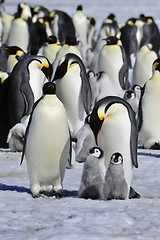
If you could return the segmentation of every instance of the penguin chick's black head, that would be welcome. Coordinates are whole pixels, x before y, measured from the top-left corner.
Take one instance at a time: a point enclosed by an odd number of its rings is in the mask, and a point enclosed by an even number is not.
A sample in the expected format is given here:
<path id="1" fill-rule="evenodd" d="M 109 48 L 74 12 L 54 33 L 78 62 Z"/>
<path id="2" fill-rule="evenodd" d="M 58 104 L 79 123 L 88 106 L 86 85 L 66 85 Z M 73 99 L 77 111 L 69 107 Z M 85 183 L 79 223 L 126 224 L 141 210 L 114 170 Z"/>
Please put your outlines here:
<path id="1" fill-rule="evenodd" d="M 123 163 L 123 159 L 122 155 L 118 152 L 114 153 L 111 157 L 111 161 L 110 159 L 111 164 L 114 164 L 112 165 L 117 164 L 122 164 Z"/>
<path id="2" fill-rule="evenodd" d="M 48 80 L 49 82 L 50 80 L 52 75 L 53 69 L 53 68 L 50 62 L 48 60 L 48 64 L 43 66 L 41 70 L 45 75 Z"/>
<path id="3" fill-rule="evenodd" d="M 56 85 L 52 82 L 46 82 L 43 87 L 43 94 L 47 95 L 51 95 L 56 93 Z"/>
<path id="4" fill-rule="evenodd" d="M 160 72 L 160 58 L 157 58 L 153 63 L 153 70 L 156 70 Z"/>
<path id="5" fill-rule="evenodd" d="M 101 158 L 102 158 L 104 154 L 102 149 L 98 147 L 92 147 L 89 151 L 90 154 L 100 159 Z"/>
<path id="6" fill-rule="evenodd" d="M 115 36 L 111 36 L 102 40 L 105 40 L 107 45 L 117 45 L 118 44 L 120 40 Z"/>

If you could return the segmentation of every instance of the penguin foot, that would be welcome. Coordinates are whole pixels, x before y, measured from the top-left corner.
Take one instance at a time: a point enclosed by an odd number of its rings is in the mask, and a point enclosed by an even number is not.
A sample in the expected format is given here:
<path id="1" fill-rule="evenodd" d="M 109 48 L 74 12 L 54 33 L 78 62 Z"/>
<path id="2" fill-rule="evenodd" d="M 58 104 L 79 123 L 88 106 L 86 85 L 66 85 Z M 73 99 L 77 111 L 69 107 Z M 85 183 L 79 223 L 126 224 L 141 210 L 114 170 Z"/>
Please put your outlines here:
<path id="1" fill-rule="evenodd" d="M 42 197 L 42 194 L 40 193 L 36 194 L 32 194 L 33 199 L 34 198 L 38 198 Z"/>
<path id="2" fill-rule="evenodd" d="M 53 196 L 54 196 L 58 199 L 62 198 L 62 194 L 59 192 L 53 191 Z"/>
<path id="3" fill-rule="evenodd" d="M 151 149 L 156 150 L 160 150 L 160 143 L 156 142 L 155 141 L 154 145 L 151 146 Z"/>
<path id="4" fill-rule="evenodd" d="M 131 186 L 130 188 L 129 199 L 132 199 L 139 198 L 137 199 L 141 198 L 141 195 L 135 191 Z"/>

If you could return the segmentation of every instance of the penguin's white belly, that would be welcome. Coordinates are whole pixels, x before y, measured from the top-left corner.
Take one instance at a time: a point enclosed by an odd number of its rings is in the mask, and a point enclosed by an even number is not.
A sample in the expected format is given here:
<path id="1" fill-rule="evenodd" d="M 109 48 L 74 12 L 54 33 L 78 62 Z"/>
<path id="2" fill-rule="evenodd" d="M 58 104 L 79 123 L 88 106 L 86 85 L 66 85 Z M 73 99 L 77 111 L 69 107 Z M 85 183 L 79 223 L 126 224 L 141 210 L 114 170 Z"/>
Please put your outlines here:
<path id="1" fill-rule="evenodd" d="M 64 79 L 58 79 L 56 82 L 56 93 L 58 97 L 63 103 L 65 107 L 69 121 L 71 125 L 70 127 L 74 134 L 76 134 L 78 130 L 82 127 L 86 114 L 84 108 L 81 93 L 81 87 L 82 83 L 81 78 L 79 72 L 79 67 L 75 66 L 74 65 L 74 70 L 70 72 L 70 71 L 62 78 Z"/>
<path id="2" fill-rule="evenodd" d="M 98 72 L 103 71 L 107 72 L 109 76 L 109 77 L 113 84 L 115 88 L 115 89 L 120 97 L 123 96 L 123 91 L 120 85 L 119 80 L 119 72 L 123 64 L 122 58 L 122 54 L 120 48 L 118 49 L 114 47 L 116 46 L 110 47 L 109 46 L 106 50 L 105 47 L 106 49 L 105 45 L 101 50 L 98 60 Z"/>
<path id="3" fill-rule="evenodd" d="M 143 120 L 141 129 L 139 133 L 139 138 L 142 143 L 146 148 L 150 148 L 155 142 L 160 142 L 160 121 L 159 123 L 160 115 L 160 110 L 158 106 L 157 108 L 157 103 L 159 103 L 160 101 L 160 93 L 159 95 L 160 89 L 160 84 L 156 86 L 152 86 L 155 84 L 149 84 L 149 82 L 148 82 L 145 90 L 145 94 L 142 101 L 142 112 Z"/>
<path id="4" fill-rule="evenodd" d="M 11 28 L 8 40 L 8 46 L 17 46 L 21 48 L 22 48 L 26 53 L 28 48 L 29 42 L 29 35 L 27 23 L 24 21 L 21 20 L 21 19 L 16 22 L 14 20 L 14 24 L 11 25 Z"/>
<path id="5" fill-rule="evenodd" d="M 68 143 L 69 135 L 68 128 L 65 111 L 62 104 L 55 102 L 55 104 L 58 104 L 57 110 L 53 113 L 52 110 L 53 104 L 49 107 L 45 106 L 45 102 L 42 101 L 38 107 L 34 112 L 31 124 L 29 129 L 26 146 L 25 154 L 27 162 L 28 171 L 29 179 L 30 177 L 31 190 L 35 191 L 37 185 L 42 189 L 45 187 L 52 185 L 54 188 L 59 187 L 63 179 L 68 157 L 68 150 L 66 147 Z M 66 159 L 62 159 L 62 155 L 66 157 Z"/>
<path id="6" fill-rule="evenodd" d="M 111 156 L 116 152 L 120 152 L 122 154 L 124 162 L 123 161 L 124 171 L 124 175 L 129 188 L 130 190 L 130 186 L 132 177 L 132 164 L 130 148 L 131 127 L 130 121 L 128 115 L 127 109 L 123 106 L 121 111 L 114 114 L 114 116 L 108 116 L 106 120 L 104 120 L 103 124 L 98 136 L 98 146 L 103 149 L 105 157 L 105 167 L 108 168 Z"/>

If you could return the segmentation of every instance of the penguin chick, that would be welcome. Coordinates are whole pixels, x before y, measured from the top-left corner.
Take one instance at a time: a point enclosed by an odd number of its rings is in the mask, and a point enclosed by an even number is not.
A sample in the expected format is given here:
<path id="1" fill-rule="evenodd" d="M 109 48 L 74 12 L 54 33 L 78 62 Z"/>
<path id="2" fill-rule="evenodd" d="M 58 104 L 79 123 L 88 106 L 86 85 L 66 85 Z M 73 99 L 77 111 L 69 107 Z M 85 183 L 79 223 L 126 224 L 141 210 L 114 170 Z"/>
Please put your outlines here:
<path id="1" fill-rule="evenodd" d="M 55 93 L 55 84 L 51 82 L 44 83 L 43 91 L 43 95 L 35 104 L 26 130 L 24 146 L 21 162 L 22 163 L 25 154 L 25 156 L 27 163 L 28 174 L 30 181 L 30 189 L 33 197 L 37 197 L 41 196 L 41 193 L 50 192 L 55 196 L 59 195 L 62 188 L 62 184 L 64 177 L 67 164 L 67 160 L 70 158 L 70 137 L 65 108 L 62 103 L 57 97 Z"/>
<path id="2" fill-rule="evenodd" d="M 101 149 L 98 147 L 92 147 L 89 152 L 89 154 L 84 164 L 83 169 L 78 195 L 81 198 L 89 199 L 87 198 L 95 199 L 102 198 L 103 196 L 103 181 L 105 173 L 104 158 L 102 149 Z"/>
<path id="3" fill-rule="evenodd" d="M 9 144 L 9 148 L 10 148 L 12 152 L 22 152 L 23 150 L 24 139 L 25 133 L 26 128 L 24 124 L 20 123 L 18 123 L 13 127 L 11 128 L 8 135 L 7 142 Z"/>
<path id="4" fill-rule="evenodd" d="M 94 136 L 93 132 L 90 127 L 89 124 L 89 119 L 90 115 L 87 115 L 86 119 L 85 120 L 84 124 L 77 133 L 76 138 L 77 136 L 77 141 L 75 147 L 75 151 L 76 161 L 80 163 L 85 162 L 86 159 L 89 153 L 89 150 L 91 147 L 96 145 Z"/>
<path id="5" fill-rule="evenodd" d="M 125 180 L 123 166 L 123 158 L 121 154 L 117 152 L 118 153 L 114 153 L 111 157 L 110 163 L 105 175 L 103 186 L 103 189 L 104 199 L 109 200 L 114 199 L 118 199 L 122 200 L 127 199 L 128 192 L 128 188 L 127 184 Z"/>

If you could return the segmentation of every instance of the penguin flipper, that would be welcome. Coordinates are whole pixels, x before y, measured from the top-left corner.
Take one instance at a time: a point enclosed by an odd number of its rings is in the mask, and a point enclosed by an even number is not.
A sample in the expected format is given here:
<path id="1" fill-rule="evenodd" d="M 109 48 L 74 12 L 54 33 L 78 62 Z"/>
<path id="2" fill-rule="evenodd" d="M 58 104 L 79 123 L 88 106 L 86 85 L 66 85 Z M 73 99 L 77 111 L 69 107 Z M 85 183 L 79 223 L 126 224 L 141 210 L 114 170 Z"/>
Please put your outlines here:
<path id="1" fill-rule="evenodd" d="M 24 138 L 24 142 L 23 147 L 22 155 L 20 163 L 20 166 L 23 162 L 24 157 L 25 153 L 25 150 L 27 138 L 28 133 L 30 124 L 31 124 L 32 118 L 33 113 L 35 108 L 43 97 L 44 96 L 41 97 L 34 103 L 33 108 L 31 112 L 31 113 L 28 124 L 26 130 Z"/>
<path id="2" fill-rule="evenodd" d="M 126 57 L 126 55 L 123 48 L 121 48 L 123 61 L 123 64 L 119 72 L 119 81 L 122 88 L 123 89 L 127 89 L 128 87 L 128 65 Z"/>
<path id="3" fill-rule="evenodd" d="M 31 113 L 34 103 L 34 96 L 32 91 L 30 87 L 31 86 L 27 86 L 23 85 L 23 87 L 22 85 L 20 91 L 23 97 L 25 105 L 24 115 L 29 115 Z"/>
<path id="4" fill-rule="evenodd" d="M 139 198 L 137 199 L 141 198 L 141 195 L 135 191 L 132 187 L 130 187 L 129 198 L 130 199 Z"/>

